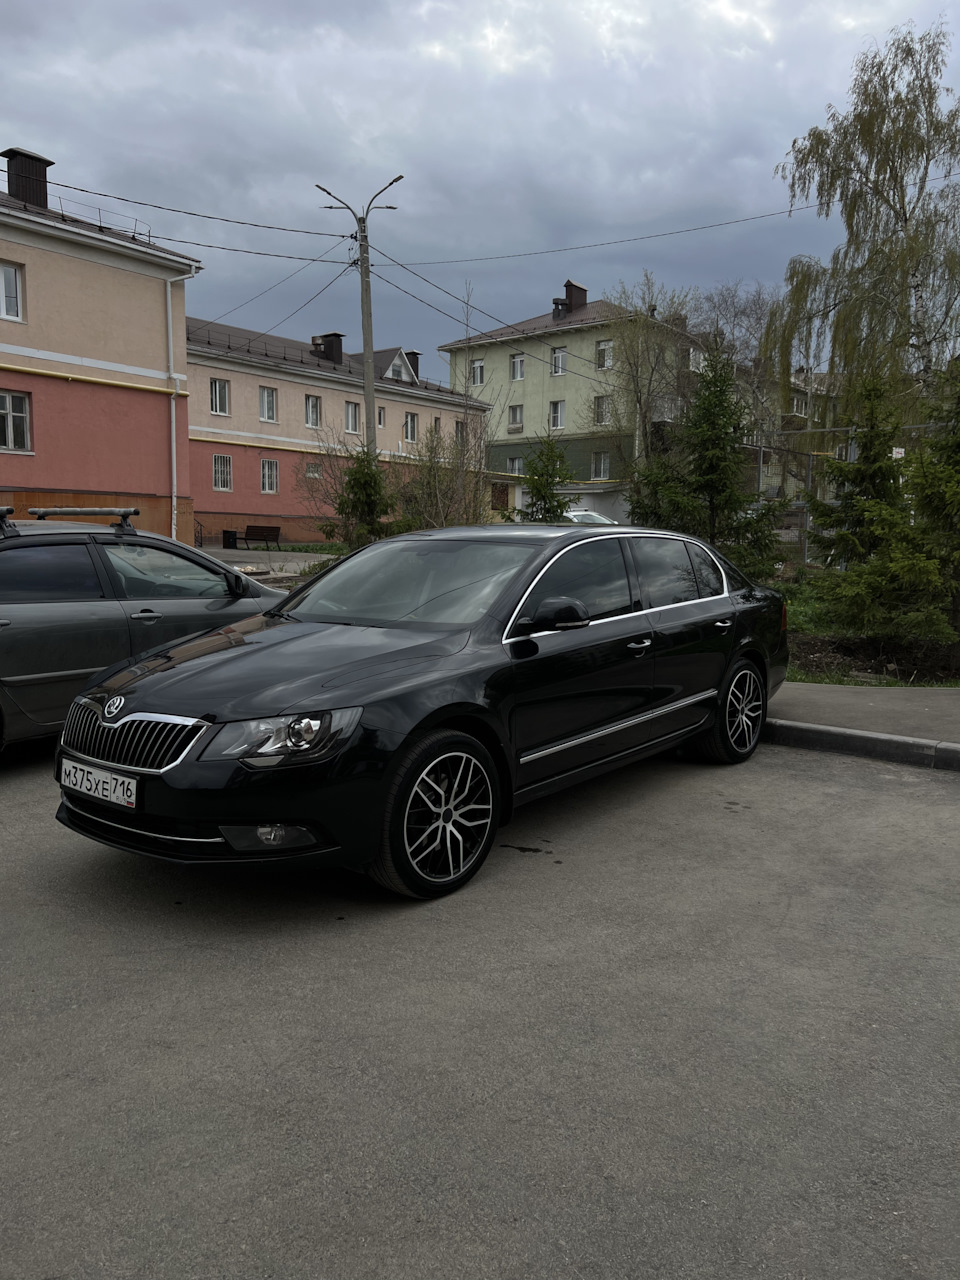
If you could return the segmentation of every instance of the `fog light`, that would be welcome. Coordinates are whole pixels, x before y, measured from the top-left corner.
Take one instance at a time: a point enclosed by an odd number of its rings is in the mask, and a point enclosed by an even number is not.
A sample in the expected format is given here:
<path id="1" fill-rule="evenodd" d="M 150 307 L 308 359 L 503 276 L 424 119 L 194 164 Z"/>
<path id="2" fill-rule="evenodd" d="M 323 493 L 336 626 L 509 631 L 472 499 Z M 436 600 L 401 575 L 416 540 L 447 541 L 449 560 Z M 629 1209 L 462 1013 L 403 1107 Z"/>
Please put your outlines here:
<path id="1" fill-rule="evenodd" d="M 244 852 L 270 850 L 306 848 L 317 843 L 314 834 L 307 828 L 300 826 L 261 823 L 255 826 L 221 826 L 220 831 L 235 850 Z"/>

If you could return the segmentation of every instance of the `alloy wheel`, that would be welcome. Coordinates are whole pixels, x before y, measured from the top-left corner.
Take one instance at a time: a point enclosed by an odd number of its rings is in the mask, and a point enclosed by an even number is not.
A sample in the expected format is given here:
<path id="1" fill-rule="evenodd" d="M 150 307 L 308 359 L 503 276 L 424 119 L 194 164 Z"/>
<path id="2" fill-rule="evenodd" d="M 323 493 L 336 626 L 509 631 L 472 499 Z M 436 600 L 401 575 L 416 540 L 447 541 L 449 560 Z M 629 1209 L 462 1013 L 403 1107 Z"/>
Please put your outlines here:
<path id="1" fill-rule="evenodd" d="M 453 881 L 463 875 L 483 851 L 494 816 L 494 794 L 490 778 L 482 764 L 469 753 L 451 752 L 436 758 L 423 770 L 412 789 L 404 817 L 403 835 L 406 854 L 411 865 L 418 874 L 435 883 Z"/>
<path id="2" fill-rule="evenodd" d="M 729 688 L 726 704 L 726 725 L 728 738 L 734 750 L 742 754 L 751 751 L 757 740 L 763 721 L 763 693 L 758 673 L 751 667 L 746 667 L 737 673 Z"/>

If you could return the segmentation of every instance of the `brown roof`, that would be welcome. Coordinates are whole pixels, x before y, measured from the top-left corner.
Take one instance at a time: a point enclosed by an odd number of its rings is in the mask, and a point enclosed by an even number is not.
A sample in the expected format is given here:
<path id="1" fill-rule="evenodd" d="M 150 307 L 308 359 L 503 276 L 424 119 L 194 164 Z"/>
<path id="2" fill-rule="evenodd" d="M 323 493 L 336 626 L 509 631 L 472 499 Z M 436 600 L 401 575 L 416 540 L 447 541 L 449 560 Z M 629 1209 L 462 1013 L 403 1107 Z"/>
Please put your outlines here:
<path id="1" fill-rule="evenodd" d="M 600 298 L 568 313 L 558 320 L 554 319 L 552 312 L 508 325 L 440 346 L 439 350 L 446 351 L 461 347 L 475 345 L 480 343 L 500 341 L 515 337 L 576 328 L 588 325 L 598 324 L 621 317 L 625 309 Z"/>
<path id="2" fill-rule="evenodd" d="M 55 225 L 68 227 L 87 232 L 95 232 L 105 238 L 167 256 L 179 262 L 186 262 L 200 267 L 200 260 L 178 251 L 171 250 L 147 238 L 67 214 L 58 209 L 45 208 L 12 198 L 6 193 L 0 192 L 0 210 L 7 210 L 13 213 L 24 213 Z"/>
<path id="3" fill-rule="evenodd" d="M 346 376 L 361 382 L 363 375 L 362 355 L 344 354 L 342 364 L 336 364 L 318 355 L 311 343 L 197 318 L 187 317 L 186 322 L 188 347 L 193 353 L 228 354 L 233 357 L 265 361 L 284 366 L 301 366 L 306 369 Z M 375 375 L 378 381 L 396 388 L 405 388 L 449 395 L 453 394 L 448 386 L 421 378 L 415 383 L 406 383 L 384 376 L 384 370 L 390 366 L 401 348 L 395 347 L 374 352 Z"/>

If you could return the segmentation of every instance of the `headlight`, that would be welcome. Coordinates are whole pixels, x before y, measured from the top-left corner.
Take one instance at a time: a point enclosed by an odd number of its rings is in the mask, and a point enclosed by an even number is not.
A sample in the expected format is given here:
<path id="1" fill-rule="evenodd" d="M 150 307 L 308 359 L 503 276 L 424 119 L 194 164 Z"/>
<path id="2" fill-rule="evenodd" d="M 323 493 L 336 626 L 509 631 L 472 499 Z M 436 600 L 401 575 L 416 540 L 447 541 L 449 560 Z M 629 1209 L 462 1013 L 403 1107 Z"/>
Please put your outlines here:
<path id="1" fill-rule="evenodd" d="M 311 762 L 329 758 L 343 745 L 359 721 L 363 708 L 352 707 L 308 714 L 300 713 L 277 717 L 225 723 L 202 753 L 202 759 L 241 759 L 252 765 L 267 766 L 300 759 Z"/>

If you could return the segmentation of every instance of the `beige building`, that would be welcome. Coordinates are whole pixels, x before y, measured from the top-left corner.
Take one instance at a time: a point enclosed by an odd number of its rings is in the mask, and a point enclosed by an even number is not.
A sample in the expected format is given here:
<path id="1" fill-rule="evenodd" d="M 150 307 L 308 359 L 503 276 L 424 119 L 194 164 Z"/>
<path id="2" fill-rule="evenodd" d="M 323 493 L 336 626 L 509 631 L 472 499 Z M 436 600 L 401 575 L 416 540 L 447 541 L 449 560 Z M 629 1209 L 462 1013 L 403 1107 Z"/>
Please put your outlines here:
<path id="1" fill-rule="evenodd" d="M 281 537 L 289 541 L 317 540 L 316 520 L 304 498 L 302 479 L 329 454 L 344 454 L 364 440 L 362 356 L 343 353 L 341 333 L 329 333 L 304 342 L 191 318 L 187 319 L 187 359 L 191 392 L 189 434 L 196 516 L 206 539 L 218 539 L 223 529 L 243 530 L 249 523 L 281 527 Z M 377 433 L 381 457 L 398 462 L 414 459 L 425 432 L 435 425 L 452 440 L 468 416 L 485 412 L 485 406 L 419 376 L 419 352 L 395 347 L 375 352 Z"/>

